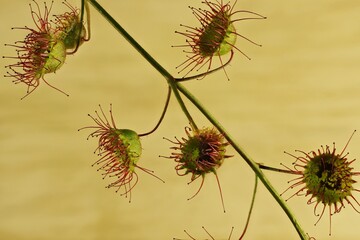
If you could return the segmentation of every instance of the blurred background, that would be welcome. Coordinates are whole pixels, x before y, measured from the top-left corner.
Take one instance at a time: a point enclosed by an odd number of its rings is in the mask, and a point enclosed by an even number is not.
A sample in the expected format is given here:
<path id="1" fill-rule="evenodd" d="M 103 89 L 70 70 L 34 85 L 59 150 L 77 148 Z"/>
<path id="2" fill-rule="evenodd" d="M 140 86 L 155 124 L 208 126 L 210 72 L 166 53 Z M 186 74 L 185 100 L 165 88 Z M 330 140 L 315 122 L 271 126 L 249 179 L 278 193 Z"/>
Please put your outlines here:
<path id="1" fill-rule="evenodd" d="M 253 189 L 254 174 L 242 159 L 231 148 L 227 151 L 235 156 L 228 159 L 218 171 L 227 213 L 222 212 L 221 202 L 215 176 L 207 175 L 202 190 L 193 200 L 186 200 L 198 190 L 200 179 L 189 185 L 190 176 L 180 177 L 176 175 L 174 162 L 158 155 L 169 156 L 171 143 L 162 138 L 184 137 L 187 120 L 173 98 L 161 128 L 150 136 L 142 138 L 143 152 L 139 165 L 154 170 L 156 175 L 165 180 L 165 184 L 139 170 L 139 183 L 133 190 L 131 203 L 112 189 L 104 188 L 111 181 L 103 179 L 92 165 L 98 158 L 94 153 L 97 139 L 86 139 L 90 131 L 76 131 L 81 127 L 92 125 L 92 120 L 86 115 L 97 110 L 100 103 L 107 112 L 111 102 L 118 128 L 131 128 L 140 133 L 152 129 L 160 116 L 166 96 L 167 83 L 91 6 L 91 41 L 84 44 L 75 55 L 68 57 L 64 66 L 54 74 L 46 75 L 46 81 L 71 95 L 67 97 L 42 83 L 37 90 L 23 100 L 26 90 L 26 85 L 14 85 L 9 78 L 2 77 L 0 91 L 0 239 L 8 240 L 61 240 L 120 240 L 190 239 L 183 231 L 187 230 L 197 240 L 209 238 L 201 227 L 205 227 L 216 240 L 227 239 L 232 226 L 234 230 L 232 239 L 238 239 L 245 223 Z M 200 99 L 255 161 L 278 167 L 282 163 L 290 166 L 294 159 L 284 153 L 298 149 L 307 152 L 335 142 L 340 152 L 353 131 L 360 128 L 360 43 L 360 6 L 358 0 L 250 1 L 237 1 L 235 9 L 250 10 L 268 16 L 267 20 L 240 21 L 235 24 L 238 32 L 263 45 L 259 47 L 239 38 L 236 46 L 251 57 L 250 61 L 237 52 L 231 64 L 226 68 L 230 81 L 226 79 L 222 70 L 201 80 L 184 83 L 189 90 Z M 170 46 L 183 44 L 185 39 L 173 31 L 182 30 L 179 24 L 199 26 L 188 5 L 205 8 L 199 1 L 189 0 L 176 1 L 160 0 L 111 1 L 99 0 L 100 4 L 167 70 L 180 77 L 175 67 L 186 59 L 182 50 Z M 292 197 L 288 203 L 306 232 L 318 239 L 359 239 L 358 227 L 360 216 L 348 205 L 339 213 L 332 217 L 332 236 L 329 237 L 329 217 L 327 211 L 316 227 L 317 218 L 313 212 L 313 207 L 306 204 L 308 197 Z M 260 182 L 250 225 L 245 239 L 298 239 L 296 232 L 285 214 Z M 27 31 L 10 29 L 25 26 L 34 27 L 29 8 L 30 1 L 1 0 L 0 17 L 1 55 L 15 56 L 15 49 L 3 45 L 24 39 Z M 293 176 L 278 173 L 266 172 L 277 190 L 283 193 Z M 360 158 L 360 136 L 357 132 L 347 148 L 350 159 Z M 209 126 L 208 121 L 186 101 L 192 114 L 199 126 Z M 57 14 L 66 9 L 60 1 L 55 0 L 52 13 Z M 1 58 L 1 66 L 15 63 L 10 59 Z M 360 164 L 357 160 L 352 166 L 359 172 Z M 80 1 L 68 0 L 74 6 L 80 6 Z M 7 70 L 1 67 L 1 77 Z M 290 190 L 283 197 L 292 196 Z"/>

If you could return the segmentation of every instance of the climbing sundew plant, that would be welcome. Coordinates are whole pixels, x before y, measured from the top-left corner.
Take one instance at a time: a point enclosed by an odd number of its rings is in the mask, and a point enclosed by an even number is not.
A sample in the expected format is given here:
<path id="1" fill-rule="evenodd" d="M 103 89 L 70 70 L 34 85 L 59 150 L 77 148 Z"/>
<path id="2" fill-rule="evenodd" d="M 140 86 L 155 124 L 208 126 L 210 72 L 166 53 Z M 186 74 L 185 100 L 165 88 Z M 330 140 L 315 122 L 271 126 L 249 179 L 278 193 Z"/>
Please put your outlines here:
<path id="1" fill-rule="evenodd" d="M 4 0 L 0 9 L 2 81 L 0 91 L 1 118 L 0 148 L 0 239 L 145 239 L 224 240 L 245 239 L 359 239 L 356 227 L 360 222 L 359 143 L 360 101 L 358 27 L 360 7 L 355 0 L 339 4 L 330 1 L 226 1 L 218 0 L 150 1 L 146 0 L 124 1 L 85 0 L 10 1 Z"/>

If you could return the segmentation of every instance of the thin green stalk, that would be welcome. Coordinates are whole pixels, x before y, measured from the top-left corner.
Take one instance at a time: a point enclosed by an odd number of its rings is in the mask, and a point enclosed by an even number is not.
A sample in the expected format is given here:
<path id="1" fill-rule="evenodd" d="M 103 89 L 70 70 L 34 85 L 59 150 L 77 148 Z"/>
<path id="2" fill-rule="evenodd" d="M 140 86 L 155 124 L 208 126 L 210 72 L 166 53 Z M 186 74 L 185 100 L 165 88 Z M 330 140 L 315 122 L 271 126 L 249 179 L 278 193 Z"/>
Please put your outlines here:
<path id="1" fill-rule="evenodd" d="M 139 53 L 166 79 L 172 90 L 182 110 L 185 114 L 189 121 L 191 126 L 194 130 L 198 129 L 193 119 L 187 109 L 180 95 L 176 86 L 176 82 L 173 76 L 165 69 L 145 50 L 112 16 L 95 0 L 88 0 L 97 11 L 120 33 Z"/>
<path id="2" fill-rule="evenodd" d="M 300 174 L 296 171 L 289 170 L 276 168 L 272 167 L 259 163 L 258 164 L 259 168 L 270 171 L 279 172 L 289 174 L 293 174 L 298 175 Z"/>
<path id="3" fill-rule="evenodd" d="M 79 35 L 75 49 L 68 53 L 70 54 L 74 54 L 78 49 L 81 44 L 81 41 L 89 41 L 90 39 L 91 32 L 90 25 L 90 15 L 89 17 L 90 12 L 87 0 L 81 0 L 80 20 L 81 25 L 82 25 L 84 21 L 84 17 L 85 11 L 86 9 L 87 19 L 87 34 L 86 32 L 87 37 L 83 38 L 82 37 L 81 38 L 83 29 L 82 27 L 79 28 L 78 37 Z"/>
<path id="4" fill-rule="evenodd" d="M 165 116 L 170 100 L 171 96 L 171 92 L 172 92 L 170 85 L 168 88 L 168 92 L 167 97 L 165 103 L 165 105 L 161 115 L 160 118 L 157 123 L 153 129 L 147 132 L 140 134 L 137 135 L 140 137 L 142 137 L 147 136 L 151 134 L 156 131 L 161 124 Z"/>
<path id="5" fill-rule="evenodd" d="M 152 66 L 161 74 L 168 80 L 173 78 L 170 73 L 169 73 L 146 51 L 142 47 L 121 25 L 95 0 L 88 0 L 92 5 L 117 31 L 135 48 Z"/>
<path id="6" fill-rule="evenodd" d="M 283 200 L 267 178 L 263 173 L 256 162 L 251 159 L 240 146 L 236 141 L 226 130 L 212 115 L 201 103 L 198 99 L 189 92 L 182 84 L 178 83 L 177 85 L 179 90 L 196 106 L 199 110 L 224 136 L 227 140 L 232 146 L 241 156 L 253 170 L 268 190 L 285 212 L 295 228 L 302 240 L 308 239 L 306 234 L 287 205 L 284 200 Z"/>
<path id="7" fill-rule="evenodd" d="M 207 72 L 203 73 L 187 77 L 177 78 L 174 79 L 178 82 L 182 82 L 191 80 L 204 78 L 206 76 L 221 69 L 224 69 L 231 61 L 233 57 L 234 52 L 232 51 L 231 50 L 231 55 L 228 61 L 224 64 L 214 69 L 206 71 Z"/>
<path id="8" fill-rule="evenodd" d="M 308 238 L 284 201 L 276 191 L 258 166 L 239 146 L 234 139 L 222 126 L 202 105 L 187 89 L 180 84 L 176 83 L 175 78 L 167 71 L 149 54 L 132 38 L 108 12 L 95 0 L 88 0 L 97 11 L 102 14 L 105 19 L 139 52 L 161 75 L 163 75 L 172 89 L 179 104 L 190 122 L 191 126 L 195 129 L 197 128 L 180 95 L 179 90 L 198 108 L 219 131 L 223 133 L 227 140 L 242 157 L 249 165 L 262 182 L 286 213 L 296 229 L 299 235 L 304 240 Z"/>
<path id="9" fill-rule="evenodd" d="M 248 226 L 249 225 L 251 216 L 255 201 L 257 190 L 258 182 L 258 178 L 256 174 L 255 175 L 255 181 L 253 193 L 251 202 L 250 207 L 248 214 L 248 215 L 244 229 L 241 236 L 240 236 L 239 240 L 242 240 L 246 233 Z"/>

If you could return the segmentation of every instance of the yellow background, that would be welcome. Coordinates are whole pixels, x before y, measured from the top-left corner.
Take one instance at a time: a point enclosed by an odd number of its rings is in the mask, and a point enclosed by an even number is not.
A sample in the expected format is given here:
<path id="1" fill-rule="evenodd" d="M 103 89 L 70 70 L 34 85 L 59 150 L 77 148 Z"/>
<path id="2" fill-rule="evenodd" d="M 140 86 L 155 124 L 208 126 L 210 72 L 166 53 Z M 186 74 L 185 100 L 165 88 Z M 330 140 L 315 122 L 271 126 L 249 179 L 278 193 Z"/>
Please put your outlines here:
<path id="1" fill-rule="evenodd" d="M 150 130 L 155 124 L 162 110 L 167 88 L 165 80 L 91 7 L 91 41 L 84 44 L 74 56 L 68 56 L 66 63 L 56 74 L 46 74 L 47 81 L 71 95 L 67 97 L 43 84 L 25 100 L 19 100 L 26 92 L 26 86 L 13 84 L 10 78 L 1 77 L 0 99 L 0 239 L 53 240 L 121 240 L 190 239 L 182 230 L 186 229 L 196 240 L 209 238 L 200 226 L 205 226 L 215 239 L 227 239 L 231 228 L 235 227 L 232 239 L 238 239 L 242 231 L 251 198 L 254 176 L 250 169 L 233 150 L 228 151 L 235 156 L 226 160 L 218 172 L 227 211 L 223 214 L 215 177 L 211 174 L 206 177 L 203 189 L 192 201 L 185 200 L 196 192 L 200 181 L 187 185 L 191 176 L 178 177 L 174 171 L 175 162 L 158 155 L 170 155 L 170 143 L 162 138 L 183 137 L 187 121 L 174 98 L 159 130 L 152 135 L 142 139 L 144 153 L 138 165 L 151 169 L 167 183 L 163 183 L 138 170 L 140 180 L 133 192 L 132 203 L 105 187 L 110 180 L 103 180 L 92 164 L 98 157 L 92 153 L 96 147 L 96 139 L 85 140 L 89 131 L 77 132 L 78 128 L 93 124 L 87 114 L 95 111 L 101 103 L 106 112 L 110 102 L 113 106 L 118 128 L 130 128 L 140 133 Z M 230 81 L 220 71 L 200 81 L 189 82 L 185 84 L 232 134 L 254 160 L 278 167 L 282 163 L 290 166 L 294 159 L 282 152 L 294 153 L 295 148 L 306 151 L 319 149 L 320 145 L 331 145 L 335 140 L 338 151 L 342 149 L 354 129 L 360 129 L 360 5 L 358 0 L 342 1 L 317 0 L 290 1 L 268 0 L 248 1 L 240 0 L 235 8 L 251 10 L 267 16 L 267 20 L 242 21 L 235 24 L 238 32 L 262 44 L 261 48 L 239 39 L 236 46 L 253 58 L 249 61 L 237 52 L 230 66 L 226 68 Z M 175 67 L 186 59 L 181 50 L 170 46 L 184 43 L 184 38 L 173 31 L 181 30 L 180 23 L 194 26 L 198 24 L 187 6 L 203 7 L 198 0 L 158 0 L 112 1 L 98 0 L 146 50 L 168 70 L 178 77 Z M 295 197 L 287 201 L 307 233 L 319 239 L 359 239 L 360 215 L 347 205 L 341 213 L 332 217 L 332 238 L 329 237 L 329 219 L 327 211 L 317 226 L 312 206 L 306 204 L 308 197 Z M 260 183 L 250 226 L 245 239 L 299 239 L 283 211 Z M 1 55 L 15 55 L 14 49 L 3 45 L 24 39 L 26 31 L 10 29 L 17 26 L 33 26 L 28 5 L 31 1 L 17 0 L 1 0 L 0 16 L 1 44 Z M 293 177 L 282 174 L 266 172 L 280 193 L 284 191 Z M 360 157 L 360 135 L 356 133 L 348 148 L 350 159 Z M 208 126 L 208 122 L 188 103 L 191 112 L 199 126 Z M 57 14 L 64 8 L 60 1 L 55 1 L 52 13 Z M 8 59 L 1 59 L 1 67 L 14 62 Z M 360 162 L 352 164 L 356 171 L 360 171 Z M 283 197 L 289 197 L 293 191 L 289 191 Z M 70 1 L 74 6 L 81 1 Z M 2 77 L 7 69 L 1 68 Z"/>

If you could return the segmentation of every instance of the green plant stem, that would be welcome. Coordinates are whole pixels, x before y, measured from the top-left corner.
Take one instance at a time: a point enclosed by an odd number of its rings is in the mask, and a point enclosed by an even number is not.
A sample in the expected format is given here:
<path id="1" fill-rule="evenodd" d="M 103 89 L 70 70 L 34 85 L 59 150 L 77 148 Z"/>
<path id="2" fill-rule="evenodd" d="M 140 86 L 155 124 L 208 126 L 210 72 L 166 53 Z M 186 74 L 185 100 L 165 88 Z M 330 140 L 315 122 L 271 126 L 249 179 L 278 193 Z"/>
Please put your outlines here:
<path id="1" fill-rule="evenodd" d="M 240 147 L 235 140 L 225 129 L 206 109 L 184 86 L 176 82 L 174 77 L 167 71 L 149 54 L 134 40 L 96 0 L 88 0 L 97 11 L 102 14 L 105 19 L 139 52 L 167 81 L 173 91 L 175 96 L 181 107 L 194 129 L 197 129 L 196 125 L 188 111 L 179 93 L 179 90 L 197 107 L 218 130 L 224 135 L 227 140 L 249 165 L 271 194 L 283 209 L 293 224 L 302 240 L 304 240 L 308 238 L 297 221 L 294 215 L 290 210 L 283 199 L 280 196 L 258 166 Z"/>
<path id="2" fill-rule="evenodd" d="M 75 49 L 70 52 L 69 54 L 74 54 L 78 49 L 81 44 L 81 40 L 88 41 L 90 40 L 91 29 L 90 31 L 90 18 L 89 14 L 90 14 L 89 8 L 87 0 L 81 0 L 80 20 L 80 21 L 80 23 L 83 24 L 85 11 L 86 9 L 87 19 L 87 34 L 86 32 L 87 37 L 85 37 L 85 39 L 81 37 L 82 35 L 83 28 L 81 27 L 79 28 L 78 37 L 79 35 Z"/>
<path id="3" fill-rule="evenodd" d="M 231 50 L 231 55 L 228 61 L 224 64 L 219 67 L 215 68 L 216 69 L 209 70 L 204 73 L 199 74 L 195 75 L 189 77 L 175 78 L 175 81 L 180 82 L 188 81 L 191 80 L 204 78 L 206 76 L 221 69 L 224 69 L 231 61 L 233 57 L 234 52 L 232 51 Z"/>
<path id="4" fill-rule="evenodd" d="M 255 182 L 253 194 L 248 215 L 244 229 L 241 236 L 240 236 L 239 240 L 242 240 L 246 233 L 248 226 L 249 225 L 251 216 L 255 201 L 257 190 L 258 182 L 258 178 L 256 174 L 255 175 Z"/>
<path id="5" fill-rule="evenodd" d="M 289 170 L 276 168 L 272 167 L 259 163 L 258 164 L 259 168 L 270 171 L 279 172 L 289 174 L 293 174 L 298 175 L 300 174 L 296 171 Z"/>
<path id="6" fill-rule="evenodd" d="M 176 85 L 176 82 L 173 76 L 165 69 L 146 51 L 142 47 L 115 19 L 95 0 L 88 0 L 92 5 L 118 32 L 138 51 L 157 71 L 166 79 L 172 90 L 182 110 L 185 114 L 188 119 L 191 126 L 194 130 L 198 129 L 193 119 L 187 109 L 180 95 Z"/>
<path id="7" fill-rule="evenodd" d="M 268 190 L 285 212 L 295 228 L 302 240 L 308 239 L 307 235 L 303 230 L 284 200 L 283 200 L 267 178 L 263 173 L 256 162 L 251 159 L 240 146 L 235 140 L 226 130 L 212 115 L 200 102 L 197 98 L 190 93 L 182 84 L 178 83 L 178 89 L 186 96 L 213 125 L 222 133 L 227 140 L 252 169 Z"/>
<path id="8" fill-rule="evenodd" d="M 163 120 L 165 115 L 170 101 L 171 93 L 172 91 L 170 85 L 168 88 L 168 92 L 166 100 L 165 105 L 160 118 L 157 123 L 153 129 L 147 132 L 140 134 L 137 135 L 140 137 L 142 137 L 147 136 L 151 134 L 156 131 L 161 124 Z"/>

